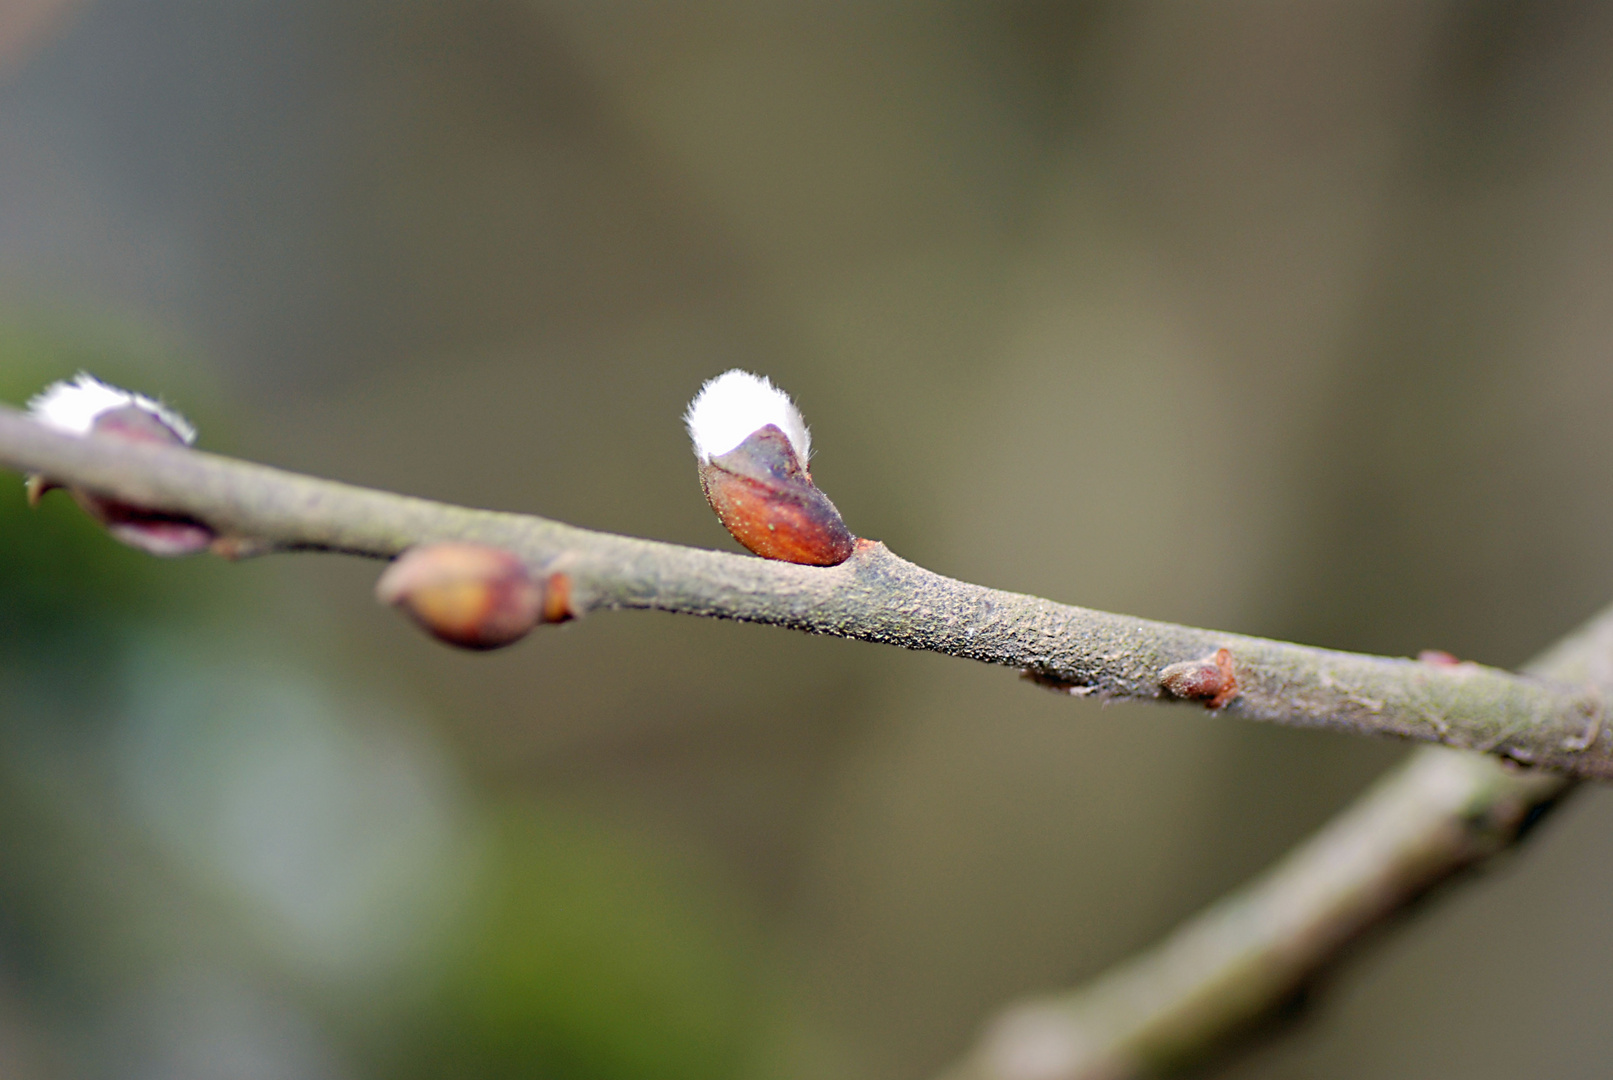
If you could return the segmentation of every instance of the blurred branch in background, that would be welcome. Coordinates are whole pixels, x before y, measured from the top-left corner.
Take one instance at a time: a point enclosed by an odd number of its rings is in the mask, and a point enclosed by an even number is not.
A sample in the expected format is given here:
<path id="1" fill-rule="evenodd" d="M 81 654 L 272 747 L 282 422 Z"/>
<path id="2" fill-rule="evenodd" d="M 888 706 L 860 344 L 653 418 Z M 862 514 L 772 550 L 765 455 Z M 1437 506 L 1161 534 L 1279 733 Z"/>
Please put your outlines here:
<path id="1" fill-rule="evenodd" d="M 1305 990 L 1360 936 L 1439 884 L 1509 847 L 1574 785 L 1558 777 L 1518 771 L 1482 757 L 1428 748 L 1381 781 L 1345 812 L 1262 877 L 1194 918 L 1157 946 L 1069 994 L 1030 1001 L 1001 1013 L 969 1056 L 945 1074 L 945 1080 L 1108 1080 L 1152 1076 L 1211 1054 L 1228 1040 Z M 1613 689 L 1613 615 L 1611 608 L 1529 666 L 1539 675 Z"/>
<path id="2" fill-rule="evenodd" d="M 478 511 L 311 478 L 185 449 L 55 433 L 16 411 L 0 409 L 0 463 L 146 509 L 190 517 L 210 527 L 226 553 L 313 549 L 389 558 L 413 546 L 451 540 L 476 542 L 512 551 L 540 573 L 567 575 L 572 615 L 605 608 L 639 608 L 763 623 L 935 652 L 1022 669 L 1033 680 L 1065 692 L 1108 700 L 1189 699 L 1248 719 L 1364 734 L 1397 736 L 1492 753 L 1583 778 L 1613 776 L 1613 732 L 1604 728 L 1601 692 L 1456 662 L 1435 663 L 1352 654 L 1103 613 L 964 583 L 926 571 L 867 541 L 839 567 L 814 567 L 742 557 L 582 530 L 526 515 Z"/>

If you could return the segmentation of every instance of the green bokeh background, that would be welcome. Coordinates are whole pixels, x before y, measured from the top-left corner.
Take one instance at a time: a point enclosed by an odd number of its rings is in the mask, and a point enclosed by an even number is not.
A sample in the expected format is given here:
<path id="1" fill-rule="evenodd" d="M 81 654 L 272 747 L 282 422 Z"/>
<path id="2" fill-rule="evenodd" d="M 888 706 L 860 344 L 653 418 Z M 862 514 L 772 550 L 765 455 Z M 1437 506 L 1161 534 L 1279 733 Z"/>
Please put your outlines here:
<path id="1" fill-rule="evenodd" d="M 1613 14 L 1592 4 L 619 4 L 38 0 L 0 7 L 0 399 L 14 403 L 80 368 L 165 398 L 197 419 L 204 446 L 322 475 L 684 543 L 733 548 L 702 503 L 678 415 L 702 379 L 736 364 L 769 373 L 800 400 L 814 429 L 814 475 L 857 531 L 945 574 L 1134 614 L 1401 655 L 1428 648 L 1515 666 L 1613 597 L 1613 363 Z M 36 512 L 0 477 L 0 1076 L 25 1078 L 695 1078 L 917 1080 L 959 1053 L 996 1006 L 1093 976 L 1276 858 L 1405 751 L 1396 745 L 1243 726 L 1193 712 L 1072 702 L 983 667 L 840 641 L 650 614 L 601 614 L 487 656 L 445 650 L 370 600 L 376 565 L 329 557 L 157 562 L 111 543 L 58 492 Z M 1422 909 L 1347 967 L 1289 1035 L 1211 1068 L 1227 1078 L 1597 1075 L 1612 1053 L 1607 796 L 1586 791 L 1489 878 Z"/>

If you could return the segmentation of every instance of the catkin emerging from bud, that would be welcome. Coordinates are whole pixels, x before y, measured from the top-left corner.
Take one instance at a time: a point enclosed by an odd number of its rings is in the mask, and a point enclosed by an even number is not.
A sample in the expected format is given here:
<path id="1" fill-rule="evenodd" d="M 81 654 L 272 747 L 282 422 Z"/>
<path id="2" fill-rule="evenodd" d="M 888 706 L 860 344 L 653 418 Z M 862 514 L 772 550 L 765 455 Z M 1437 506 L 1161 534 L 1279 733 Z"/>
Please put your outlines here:
<path id="1" fill-rule="evenodd" d="M 93 435 L 162 445 L 189 446 L 196 440 L 196 430 L 181 414 L 150 398 L 114 387 L 82 372 L 74 380 L 57 382 L 29 401 L 29 414 L 41 424 L 72 435 Z M 179 556 L 207 550 L 216 538 L 212 528 L 191 518 L 114 500 L 74 487 L 68 489 L 80 507 L 104 525 L 113 538 L 157 556 Z M 26 481 L 29 500 L 34 504 L 55 485 L 48 477 L 32 476 Z"/>
<path id="2" fill-rule="evenodd" d="M 798 409 L 785 393 L 765 378 L 734 369 L 707 382 L 684 415 L 695 450 L 703 492 L 723 526 L 746 548 L 761 557 L 805 564 L 827 566 L 842 563 L 854 552 L 856 540 L 832 502 L 813 482 L 809 470 L 810 434 Z"/>

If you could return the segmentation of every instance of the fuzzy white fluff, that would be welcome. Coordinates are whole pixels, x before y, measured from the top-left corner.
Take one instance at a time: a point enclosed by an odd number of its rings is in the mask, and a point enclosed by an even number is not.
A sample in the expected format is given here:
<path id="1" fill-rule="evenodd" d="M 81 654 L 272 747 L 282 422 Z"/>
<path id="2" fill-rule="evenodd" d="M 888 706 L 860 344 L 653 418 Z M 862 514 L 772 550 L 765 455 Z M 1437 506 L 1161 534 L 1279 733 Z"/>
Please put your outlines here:
<path id="1" fill-rule="evenodd" d="M 784 391 L 776 387 L 765 377 L 734 369 L 707 381 L 690 404 L 684 418 L 698 458 L 703 462 L 731 451 L 755 431 L 769 424 L 775 425 L 783 431 L 801 462 L 805 465 L 810 455 L 810 433 L 799 410 Z"/>
<path id="2" fill-rule="evenodd" d="M 82 371 L 72 380 L 57 381 L 29 401 L 27 410 L 37 421 L 51 428 L 77 435 L 87 434 L 98 417 L 108 411 L 132 405 L 151 414 L 188 444 L 194 443 L 197 434 L 192 424 L 181 415 L 153 399 L 106 384 Z"/>

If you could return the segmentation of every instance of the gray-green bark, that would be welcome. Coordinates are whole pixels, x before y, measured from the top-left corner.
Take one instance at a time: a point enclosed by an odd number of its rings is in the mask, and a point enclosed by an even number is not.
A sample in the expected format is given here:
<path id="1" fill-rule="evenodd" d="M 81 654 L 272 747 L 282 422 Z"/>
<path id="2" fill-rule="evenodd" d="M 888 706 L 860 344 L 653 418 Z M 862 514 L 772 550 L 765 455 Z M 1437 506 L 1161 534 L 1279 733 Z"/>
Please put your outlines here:
<path id="1" fill-rule="evenodd" d="M 0 464 L 139 505 L 207 522 L 235 551 L 324 550 L 387 558 L 420 543 L 473 540 L 512 550 L 537 572 L 569 574 L 575 609 L 644 608 L 772 624 L 931 651 L 1022 669 L 1038 681 L 1077 694 L 1152 700 L 1173 691 L 1250 719 L 1412 739 L 1489 752 L 1492 756 L 1432 748 L 1419 753 L 1266 875 L 1187 923 L 1162 944 L 1069 995 L 1026 1003 L 1006 1012 L 946 1080 L 1105 1080 L 1152 1075 L 1195 1057 L 1272 1008 L 1329 963 L 1347 943 L 1422 892 L 1512 843 L 1528 821 L 1571 789 L 1574 777 L 1613 776 L 1613 737 L 1602 724 L 1604 694 L 1613 693 L 1613 611 L 1592 622 L 1519 676 L 1486 667 L 1356 655 L 1103 613 L 945 579 L 866 542 L 840 567 L 811 568 L 586 531 L 531 516 L 467 509 L 320 480 L 188 450 L 61 435 L 0 407 Z"/>
<path id="2" fill-rule="evenodd" d="M 1602 694 L 1590 685 L 1508 673 L 1474 664 L 1444 665 L 1339 652 L 1093 611 L 944 578 L 901 559 L 877 543 L 863 542 L 848 562 L 832 568 L 807 567 L 582 530 L 533 516 L 474 510 L 327 481 L 184 449 L 58 434 L 9 409 L 0 410 L 0 463 L 152 509 L 188 514 L 239 540 L 241 549 L 316 549 L 388 558 L 415 544 L 467 539 L 511 549 L 535 569 L 569 574 L 577 609 L 640 608 L 763 623 L 937 652 L 1024 670 L 1043 683 L 1108 699 L 1155 699 L 1166 696 L 1167 669 L 1229 651 L 1236 693 L 1221 696 L 1228 714 L 1267 722 L 1406 738 L 1496 754 L 1577 777 L 1613 777 L 1613 733 L 1603 723 Z"/>
<path id="3" fill-rule="evenodd" d="M 1018 1004 L 998 1015 L 975 1048 L 941 1080 L 1128 1080 L 1159 1075 L 1206 1053 L 1280 1004 L 1331 963 L 1347 944 L 1429 889 L 1506 848 L 1539 813 L 1572 790 L 1571 780 L 1510 767 L 1490 757 L 1431 748 L 1420 751 L 1267 873 L 1188 921 L 1164 941 L 1073 992 Z M 1529 666 L 1534 673 L 1613 691 L 1613 609 L 1607 610 Z"/>

